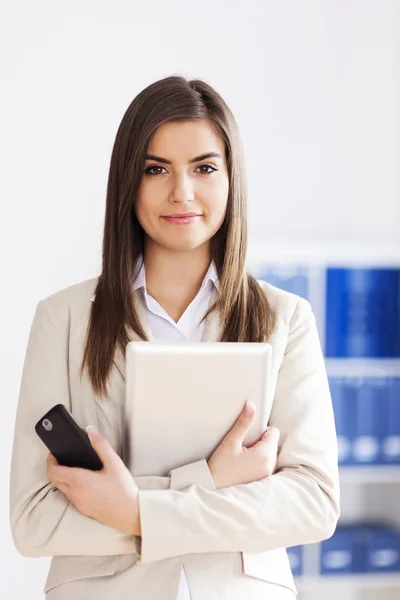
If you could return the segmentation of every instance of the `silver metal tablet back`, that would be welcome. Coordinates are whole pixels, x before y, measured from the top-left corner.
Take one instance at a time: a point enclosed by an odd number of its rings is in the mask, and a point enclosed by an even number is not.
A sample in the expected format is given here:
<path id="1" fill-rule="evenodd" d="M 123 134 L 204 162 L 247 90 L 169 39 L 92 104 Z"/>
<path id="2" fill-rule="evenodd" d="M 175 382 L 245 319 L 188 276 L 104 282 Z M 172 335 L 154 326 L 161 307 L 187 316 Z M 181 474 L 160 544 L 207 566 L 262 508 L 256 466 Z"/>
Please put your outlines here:
<path id="1" fill-rule="evenodd" d="M 247 447 L 254 444 L 266 429 L 272 401 L 271 394 L 271 345 L 266 343 L 202 342 L 154 342 L 130 342 L 126 348 L 126 374 L 123 459 L 133 476 L 152 475 L 167 476 L 172 469 L 204 458 L 208 460 L 236 420 L 247 399 L 256 405 L 256 414 L 252 426 L 242 444 Z"/>

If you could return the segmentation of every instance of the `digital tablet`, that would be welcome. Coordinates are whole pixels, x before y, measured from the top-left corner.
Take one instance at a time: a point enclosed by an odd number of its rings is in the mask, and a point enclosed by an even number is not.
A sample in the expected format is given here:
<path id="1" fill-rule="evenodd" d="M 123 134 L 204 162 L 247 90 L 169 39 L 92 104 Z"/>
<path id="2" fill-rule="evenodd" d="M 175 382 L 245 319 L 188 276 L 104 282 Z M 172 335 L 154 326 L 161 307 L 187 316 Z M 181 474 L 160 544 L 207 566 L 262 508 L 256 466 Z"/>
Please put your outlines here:
<path id="1" fill-rule="evenodd" d="M 273 400 L 270 396 L 271 364 L 272 346 L 268 343 L 201 342 L 134 342 L 126 344 L 126 366 L 123 450 L 123 461 L 133 476 L 155 475 L 167 476 L 172 469 L 203 459 L 208 460 L 237 419 L 248 399 L 256 405 L 256 414 L 252 425 L 243 442 L 243 446 L 249 447 L 258 441 L 267 427 L 267 410 Z"/>

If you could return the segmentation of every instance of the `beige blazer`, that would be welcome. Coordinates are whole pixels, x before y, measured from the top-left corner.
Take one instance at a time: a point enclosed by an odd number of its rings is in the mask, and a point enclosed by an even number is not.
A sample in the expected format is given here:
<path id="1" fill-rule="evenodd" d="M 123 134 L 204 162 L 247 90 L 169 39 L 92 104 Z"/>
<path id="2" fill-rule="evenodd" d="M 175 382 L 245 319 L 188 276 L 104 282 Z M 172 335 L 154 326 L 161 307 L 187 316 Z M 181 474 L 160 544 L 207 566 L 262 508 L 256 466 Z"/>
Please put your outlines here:
<path id="1" fill-rule="evenodd" d="M 183 562 L 193 600 L 277 599 L 292 598 L 296 591 L 285 547 L 319 541 L 332 536 L 340 514 L 337 445 L 332 405 L 324 362 L 313 313 L 307 301 L 264 282 L 259 282 L 277 316 L 276 326 L 270 341 L 273 347 L 273 401 L 268 407 L 269 425 L 278 427 L 281 433 L 276 474 L 263 480 L 216 490 L 206 459 L 172 470 L 168 477 L 148 476 L 135 478 L 139 491 L 142 537 L 128 535 L 81 514 L 48 479 L 46 473 L 47 449 L 33 430 L 38 419 L 56 403 L 63 403 L 83 427 L 94 423 L 118 453 L 122 455 L 125 362 L 121 350 L 116 350 L 109 386 L 112 402 L 94 395 L 86 373 L 79 379 L 84 340 L 97 279 L 93 278 L 55 293 L 38 303 L 29 335 L 16 416 L 10 483 L 10 515 L 12 534 L 17 550 L 24 556 L 53 556 L 44 590 L 49 600 L 89 598 L 103 599 L 176 600 L 181 566 Z M 217 313 L 206 322 L 203 341 L 217 341 L 221 329 Z M 142 304 L 134 297 L 142 322 L 146 326 Z M 139 339 L 130 331 L 130 340 Z"/>

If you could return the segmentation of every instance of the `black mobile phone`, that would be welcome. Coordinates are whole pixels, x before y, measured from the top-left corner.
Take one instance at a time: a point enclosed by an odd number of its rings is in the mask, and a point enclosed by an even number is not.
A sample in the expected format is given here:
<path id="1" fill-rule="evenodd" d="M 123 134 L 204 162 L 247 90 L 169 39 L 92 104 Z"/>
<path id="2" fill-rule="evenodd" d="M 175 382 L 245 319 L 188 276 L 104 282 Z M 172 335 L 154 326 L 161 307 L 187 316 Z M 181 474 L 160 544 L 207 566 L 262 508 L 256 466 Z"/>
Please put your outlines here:
<path id="1" fill-rule="evenodd" d="M 98 455 L 93 448 L 90 442 L 89 436 L 85 430 L 81 428 L 69 411 L 61 404 L 57 404 L 48 411 L 35 425 L 35 430 L 37 434 L 57 460 L 60 465 L 72 467 L 79 467 L 94 470 L 101 470 L 103 465 Z"/>

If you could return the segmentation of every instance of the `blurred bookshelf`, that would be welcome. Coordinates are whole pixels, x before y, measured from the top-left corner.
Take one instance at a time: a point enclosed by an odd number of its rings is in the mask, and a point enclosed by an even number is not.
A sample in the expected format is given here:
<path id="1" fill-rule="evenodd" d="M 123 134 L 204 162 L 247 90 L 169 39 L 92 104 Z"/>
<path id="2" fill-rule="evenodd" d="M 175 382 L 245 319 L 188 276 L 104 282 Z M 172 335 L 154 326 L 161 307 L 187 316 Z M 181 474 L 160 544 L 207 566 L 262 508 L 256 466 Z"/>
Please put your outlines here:
<path id="1" fill-rule="evenodd" d="M 386 465 L 370 466 L 361 465 L 357 466 L 343 466 L 339 468 L 340 482 L 344 484 L 362 484 L 387 483 L 400 484 L 400 466 L 390 466 Z"/>
<path id="2" fill-rule="evenodd" d="M 330 539 L 287 549 L 296 585 L 301 598 L 313 598 L 322 591 L 324 598 L 335 598 L 339 592 L 347 598 L 363 599 L 400 598 L 400 247 L 304 245 L 296 248 L 290 243 L 274 246 L 254 245 L 249 249 L 248 270 L 255 277 L 308 300 L 313 308 L 327 370 L 338 438 L 341 497 L 341 516 L 336 531 Z"/>
<path id="3" fill-rule="evenodd" d="M 386 588 L 395 589 L 400 588 L 400 578 L 397 573 L 393 574 L 378 575 L 366 573 L 361 574 L 352 574 L 329 576 L 302 577 L 296 578 L 296 586 L 299 593 L 319 591 L 323 592 L 328 590 L 337 592 L 353 590 L 357 591 L 361 589 L 373 589 L 382 590 Z"/>

